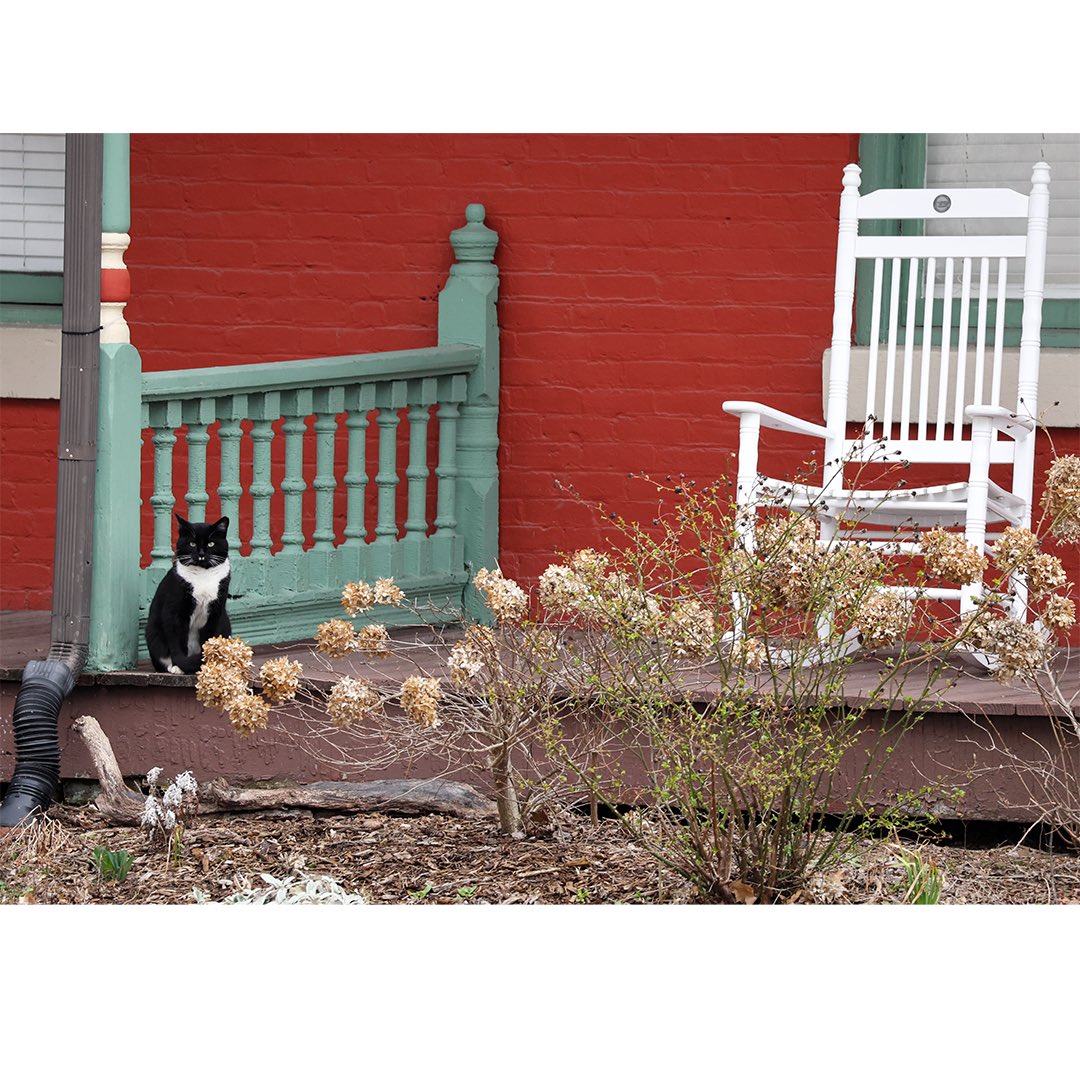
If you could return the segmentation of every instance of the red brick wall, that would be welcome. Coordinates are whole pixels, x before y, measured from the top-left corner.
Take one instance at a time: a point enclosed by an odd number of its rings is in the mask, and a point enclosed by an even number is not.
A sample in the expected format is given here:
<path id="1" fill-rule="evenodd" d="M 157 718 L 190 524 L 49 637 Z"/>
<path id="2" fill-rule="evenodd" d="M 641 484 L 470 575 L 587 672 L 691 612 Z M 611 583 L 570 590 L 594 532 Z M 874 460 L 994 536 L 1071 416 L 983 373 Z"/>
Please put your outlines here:
<path id="1" fill-rule="evenodd" d="M 498 232 L 503 374 L 500 466 L 503 569 L 514 577 L 538 575 L 554 552 L 600 541 L 598 518 L 556 490 L 556 478 L 628 517 L 652 518 L 655 505 L 631 471 L 710 478 L 724 469 L 736 444 L 737 422 L 719 410 L 725 397 L 754 397 L 811 419 L 820 419 L 820 357 L 830 338 L 837 207 L 843 165 L 857 157 L 856 135 L 340 135 L 135 135 L 131 136 L 132 244 L 127 256 L 134 290 L 127 317 L 147 369 L 330 355 L 435 344 L 436 297 L 451 261 L 448 232 L 462 223 L 465 204 L 481 200 Z M 53 490 L 32 468 L 55 451 L 55 409 L 22 402 L 5 408 L 29 440 L 12 467 L 4 441 L 2 606 L 49 606 Z M 38 543 L 32 573 L 14 575 L 9 522 L 24 522 Z M 784 470 L 807 445 L 768 433 L 762 468 Z"/>
<path id="2" fill-rule="evenodd" d="M 768 393 L 770 401 L 802 413 L 819 405 L 819 355 L 828 342 L 839 181 L 843 165 L 857 154 L 853 136 L 418 136 L 134 136 L 132 140 L 132 334 L 148 368 L 351 353 L 435 343 L 436 299 L 452 257 L 446 238 L 472 200 L 486 203 L 489 224 L 498 230 L 503 371 L 501 477 L 502 555 L 505 572 L 528 577 L 543 569 L 554 551 L 596 541 L 595 519 L 557 492 L 556 477 L 628 514 L 652 516 L 651 504 L 626 473 L 641 470 L 712 476 L 734 445 L 736 423 L 718 410 L 724 397 Z"/>
<path id="3" fill-rule="evenodd" d="M 55 402 L 0 398 L 0 609 L 48 609 L 51 605 L 57 443 L 58 439 L 58 410 Z"/>

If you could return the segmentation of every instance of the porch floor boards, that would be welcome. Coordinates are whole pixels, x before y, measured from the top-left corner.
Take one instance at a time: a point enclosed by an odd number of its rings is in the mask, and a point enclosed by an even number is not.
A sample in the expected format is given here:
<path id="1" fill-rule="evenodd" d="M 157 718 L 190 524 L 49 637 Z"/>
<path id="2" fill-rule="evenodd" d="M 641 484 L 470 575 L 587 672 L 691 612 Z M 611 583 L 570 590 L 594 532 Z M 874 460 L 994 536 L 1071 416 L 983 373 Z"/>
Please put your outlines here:
<path id="1" fill-rule="evenodd" d="M 948 680 L 942 680 L 931 713 L 959 713 L 979 717 L 1044 715 L 1045 710 L 1036 692 L 1020 684 L 1004 685 L 993 680 L 977 663 L 964 657 L 951 668 Z M 316 651 L 311 640 L 254 647 L 256 671 L 265 659 L 284 656 L 302 662 L 306 677 L 326 682 L 342 674 L 361 674 L 379 684 L 398 683 L 418 670 L 406 659 L 397 656 L 372 660 L 345 659 L 331 662 Z M 50 613 L 39 611 L 0 611 L 0 682 L 19 681 L 27 661 L 44 658 L 48 653 Z M 147 688 L 157 686 L 173 688 L 194 687 L 195 677 L 154 672 L 150 661 L 141 661 L 131 671 L 83 673 L 78 685 L 124 685 Z M 414 643 L 416 656 L 432 674 L 444 674 L 448 649 L 436 643 L 435 633 L 425 627 L 391 629 L 391 635 L 398 643 Z M 870 659 L 854 663 L 845 685 L 845 701 L 855 705 L 880 683 L 881 661 Z M 1075 695 L 1080 688 L 1080 664 L 1073 664 L 1062 675 L 1063 686 L 1067 695 Z M 695 688 L 705 696 L 718 684 L 709 681 L 707 671 L 695 679 Z M 441 636 L 453 640 L 454 632 L 445 630 Z"/>

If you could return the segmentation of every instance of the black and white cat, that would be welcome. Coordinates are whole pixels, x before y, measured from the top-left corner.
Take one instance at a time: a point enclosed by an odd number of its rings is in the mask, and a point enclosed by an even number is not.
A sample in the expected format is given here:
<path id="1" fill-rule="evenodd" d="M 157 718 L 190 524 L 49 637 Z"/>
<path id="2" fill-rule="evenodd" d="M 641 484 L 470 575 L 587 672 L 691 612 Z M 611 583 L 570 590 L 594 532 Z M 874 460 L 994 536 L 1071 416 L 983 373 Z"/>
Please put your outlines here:
<path id="1" fill-rule="evenodd" d="M 231 626 L 226 607 L 231 572 L 227 534 L 229 519 L 224 517 L 213 523 L 190 523 L 177 514 L 179 529 L 173 566 L 159 584 L 150 607 L 146 629 L 146 640 L 150 657 L 156 670 L 175 674 L 196 672 L 202 664 L 202 644 L 212 636 L 231 636 Z"/>

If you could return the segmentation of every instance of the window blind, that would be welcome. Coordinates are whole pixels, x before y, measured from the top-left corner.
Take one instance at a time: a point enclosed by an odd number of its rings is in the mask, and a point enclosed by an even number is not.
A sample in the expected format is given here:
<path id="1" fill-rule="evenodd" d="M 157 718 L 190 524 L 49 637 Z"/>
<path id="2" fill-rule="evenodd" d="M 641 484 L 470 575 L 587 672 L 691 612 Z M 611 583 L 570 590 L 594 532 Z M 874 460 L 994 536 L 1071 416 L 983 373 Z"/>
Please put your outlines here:
<path id="1" fill-rule="evenodd" d="M 0 134 L 0 271 L 33 272 L 63 272 L 63 244 L 65 136 L 61 134 Z"/>
<path id="2" fill-rule="evenodd" d="M 926 152 L 926 188 L 973 187 L 1008 187 L 1029 195 L 1032 166 L 1043 159 L 1051 166 L 1050 203 L 1046 272 L 1046 297 L 1080 298 L 1080 134 L 928 134 Z M 1024 234 L 1024 222 L 1000 221 L 968 222 L 936 219 L 926 223 L 928 235 Z M 1022 296 L 1023 266 L 1009 266 L 1007 296 Z"/>

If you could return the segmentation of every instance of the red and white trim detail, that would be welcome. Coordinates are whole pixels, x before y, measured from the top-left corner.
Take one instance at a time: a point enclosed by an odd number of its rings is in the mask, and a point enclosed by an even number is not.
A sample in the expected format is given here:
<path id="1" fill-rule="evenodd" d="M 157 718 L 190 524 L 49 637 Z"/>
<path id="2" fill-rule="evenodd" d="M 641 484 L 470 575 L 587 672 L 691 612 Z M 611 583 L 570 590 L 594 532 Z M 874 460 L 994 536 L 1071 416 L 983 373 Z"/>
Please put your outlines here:
<path id="1" fill-rule="evenodd" d="M 130 343 L 130 332 L 124 316 L 124 308 L 131 295 L 130 276 L 122 258 L 131 241 L 128 233 L 106 233 L 102 234 L 101 289 L 101 344 Z"/>

